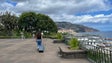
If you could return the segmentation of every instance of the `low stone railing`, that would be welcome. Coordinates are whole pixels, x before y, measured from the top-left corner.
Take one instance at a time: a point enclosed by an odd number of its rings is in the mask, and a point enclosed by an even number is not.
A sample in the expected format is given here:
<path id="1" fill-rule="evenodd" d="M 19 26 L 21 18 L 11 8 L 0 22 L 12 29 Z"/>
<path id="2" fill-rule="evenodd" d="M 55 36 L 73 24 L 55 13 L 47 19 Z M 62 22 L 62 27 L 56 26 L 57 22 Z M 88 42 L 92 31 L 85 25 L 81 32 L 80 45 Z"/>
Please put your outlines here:
<path id="1" fill-rule="evenodd" d="M 64 47 L 59 47 L 59 49 L 58 53 L 60 57 L 65 58 L 86 58 L 86 51 L 82 50 L 70 50 Z"/>

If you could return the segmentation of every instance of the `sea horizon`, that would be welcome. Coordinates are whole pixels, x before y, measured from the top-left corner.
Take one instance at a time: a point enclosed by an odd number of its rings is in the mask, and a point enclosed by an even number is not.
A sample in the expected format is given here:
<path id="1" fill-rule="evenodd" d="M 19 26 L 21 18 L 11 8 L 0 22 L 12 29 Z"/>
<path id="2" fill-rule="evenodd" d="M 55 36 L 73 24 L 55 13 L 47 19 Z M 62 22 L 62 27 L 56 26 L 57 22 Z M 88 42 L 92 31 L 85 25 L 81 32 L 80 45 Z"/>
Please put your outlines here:
<path id="1" fill-rule="evenodd" d="M 97 35 L 104 37 L 102 38 L 112 39 L 112 31 L 98 31 L 96 32 L 80 32 L 78 33 L 84 34 Z"/>

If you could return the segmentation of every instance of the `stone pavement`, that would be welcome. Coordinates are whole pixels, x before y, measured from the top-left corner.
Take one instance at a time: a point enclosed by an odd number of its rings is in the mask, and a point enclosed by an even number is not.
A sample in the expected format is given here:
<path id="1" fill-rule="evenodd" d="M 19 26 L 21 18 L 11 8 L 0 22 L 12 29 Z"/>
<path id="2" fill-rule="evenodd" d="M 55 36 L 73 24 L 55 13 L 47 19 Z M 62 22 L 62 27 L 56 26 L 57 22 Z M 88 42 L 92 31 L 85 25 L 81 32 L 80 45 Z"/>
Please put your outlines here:
<path id="1" fill-rule="evenodd" d="M 50 39 L 43 39 L 43 43 L 45 47 L 45 52 L 43 53 L 39 53 L 36 48 L 36 44 L 35 39 L 23 39 L 25 40 L 19 39 L 0 39 L 0 63 L 91 63 L 87 61 L 89 60 L 83 59 L 64 59 L 60 58 L 57 54 L 58 48 L 58 46 L 64 46 L 61 44 L 53 44 L 52 41 L 54 40 Z"/>

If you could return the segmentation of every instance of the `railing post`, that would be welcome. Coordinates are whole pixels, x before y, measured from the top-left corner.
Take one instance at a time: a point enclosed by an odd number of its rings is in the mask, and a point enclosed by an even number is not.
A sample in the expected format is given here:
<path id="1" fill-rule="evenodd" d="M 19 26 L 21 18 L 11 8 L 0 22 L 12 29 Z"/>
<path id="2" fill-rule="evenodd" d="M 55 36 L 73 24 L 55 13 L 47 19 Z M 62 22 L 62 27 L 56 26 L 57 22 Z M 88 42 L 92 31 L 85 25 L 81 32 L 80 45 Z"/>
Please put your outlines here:
<path id="1" fill-rule="evenodd" d="M 101 50 L 99 50 L 99 51 L 98 55 L 99 53 L 99 57 L 98 60 L 99 58 L 99 63 L 101 62 L 102 55 L 102 48 L 100 48 Z"/>
<path id="2" fill-rule="evenodd" d="M 98 59 L 97 58 L 99 57 L 98 54 L 99 50 L 98 52 L 98 47 L 96 47 L 97 49 L 96 50 L 96 63 L 98 63 Z"/>
<path id="3" fill-rule="evenodd" d="M 97 59 L 96 60 L 97 55 L 96 57 L 97 48 L 95 46 L 95 62 Z"/>
<path id="4" fill-rule="evenodd" d="M 99 48 L 98 53 L 98 62 L 96 63 L 100 63 L 100 59 L 101 55 L 100 56 L 101 52 L 101 48 Z"/>
<path id="5" fill-rule="evenodd" d="M 110 51 L 110 63 L 112 63 L 112 51 Z"/>
<path id="6" fill-rule="evenodd" d="M 103 53 L 103 49 L 101 49 L 102 56 L 101 54 L 102 58 L 101 56 L 101 63 L 103 63 L 103 57 L 104 59 Z"/>
<path id="7" fill-rule="evenodd" d="M 105 63 L 106 63 L 106 58 L 107 60 L 105 49 L 104 51 Z"/>
<path id="8" fill-rule="evenodd" d="M 107 59 L 108 63 L 110 63 L 110 60 L 111 62 L 109 55 L 110 57 L 110 50 L 107 50 Z"/>

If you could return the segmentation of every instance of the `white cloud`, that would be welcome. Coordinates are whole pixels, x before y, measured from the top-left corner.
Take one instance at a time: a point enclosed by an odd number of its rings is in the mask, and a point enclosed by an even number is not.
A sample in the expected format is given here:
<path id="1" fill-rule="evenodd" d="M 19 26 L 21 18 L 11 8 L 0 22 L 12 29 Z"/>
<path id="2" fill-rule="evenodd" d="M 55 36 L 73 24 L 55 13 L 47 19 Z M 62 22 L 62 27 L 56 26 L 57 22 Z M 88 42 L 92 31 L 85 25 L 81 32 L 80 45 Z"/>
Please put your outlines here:
<path id="1" fill-rule="evenodd" d="M 28 0 L 13 0 L 11 1 L 18 2 L 24 2 Z"/>
<path id="2" fill-rule="evenodd" d="M 1 0 L 2 3 L 0 5 L 0 11 L 2 11 L 7 10 L 17 14 L 18 15 L 23 12 L 28 11 L 33 11 L 41 13 L 44 13 L 50 16 L 56 21 L 70 21 L 78 23 L 85 22 L 100 22 L 100 21 L 102 22 L 109 21 L 109 19 L 112 20 L 112 18 L 109 17 L 112 17 L 112 15 L 105 15 L 101 14 L 93 16 L 89 15 L 75 16 L 75 14 L 80 13 L 85 13 L 99 11 L 106 11 L 110 9 L 112 9 L 111 4 L 110 5 L 108 0 L 10 0 L 18 3 L 16 4 L 18 5 L 14 6 L 10 4 L 5 2 L 4 4 L 4 1 L 6 0 Z"/>
<path id="3" fill-rule="evenodd" d="M 112 14 L 108 15 L 101 14 L 93 16 L 89 15 L 83 15 L 81 16 L 69 15 L 64 14 L 62 15 L 57 16 L 59 15 L 49 15 L 54 19 L 52 20 L 59 21 L 68 21 L 74 23 L 80 23 L 89 22 L 98 23 L 99 22 L 104 23 L 108 21 L 108 22 L 112 22 Z M 60 19 L 60 17 L 61 17 L 61 18 Z"/>
<path id="4" fill-rule="evenodd" d="M 8 3 L 4 2 L 5 3 L 0 4 L 0 11 L 3 12 L 8 11 L 12 11 L 13 5 L 12 5 Z"/>
<path id="5" fill-rule="evenodd" d="M 106 10 L 110 9 L 110 5 L 105 3 L 105 1 L 108 2 L 107 0 L 34 0 L 36 1 L 32 0 L 12 0 L 18 2 L 17 6 L 14 8 L 16 8 L 18 12 L 27 11 L 27 10 L 30 11 L 28 10 L 37 11 L 42 13 L 51 14 L 58 14 L 56 13 L 61 14 L 65 13 L 68 14 L 73 14 L 81 12 L 81 13 L 85 12 L 89 12 L 102 10 Z M 20 11 L 19 9 L 24 9 Z M 21 3 L 22 5 L 23 6 L 20 5 Z"/>

